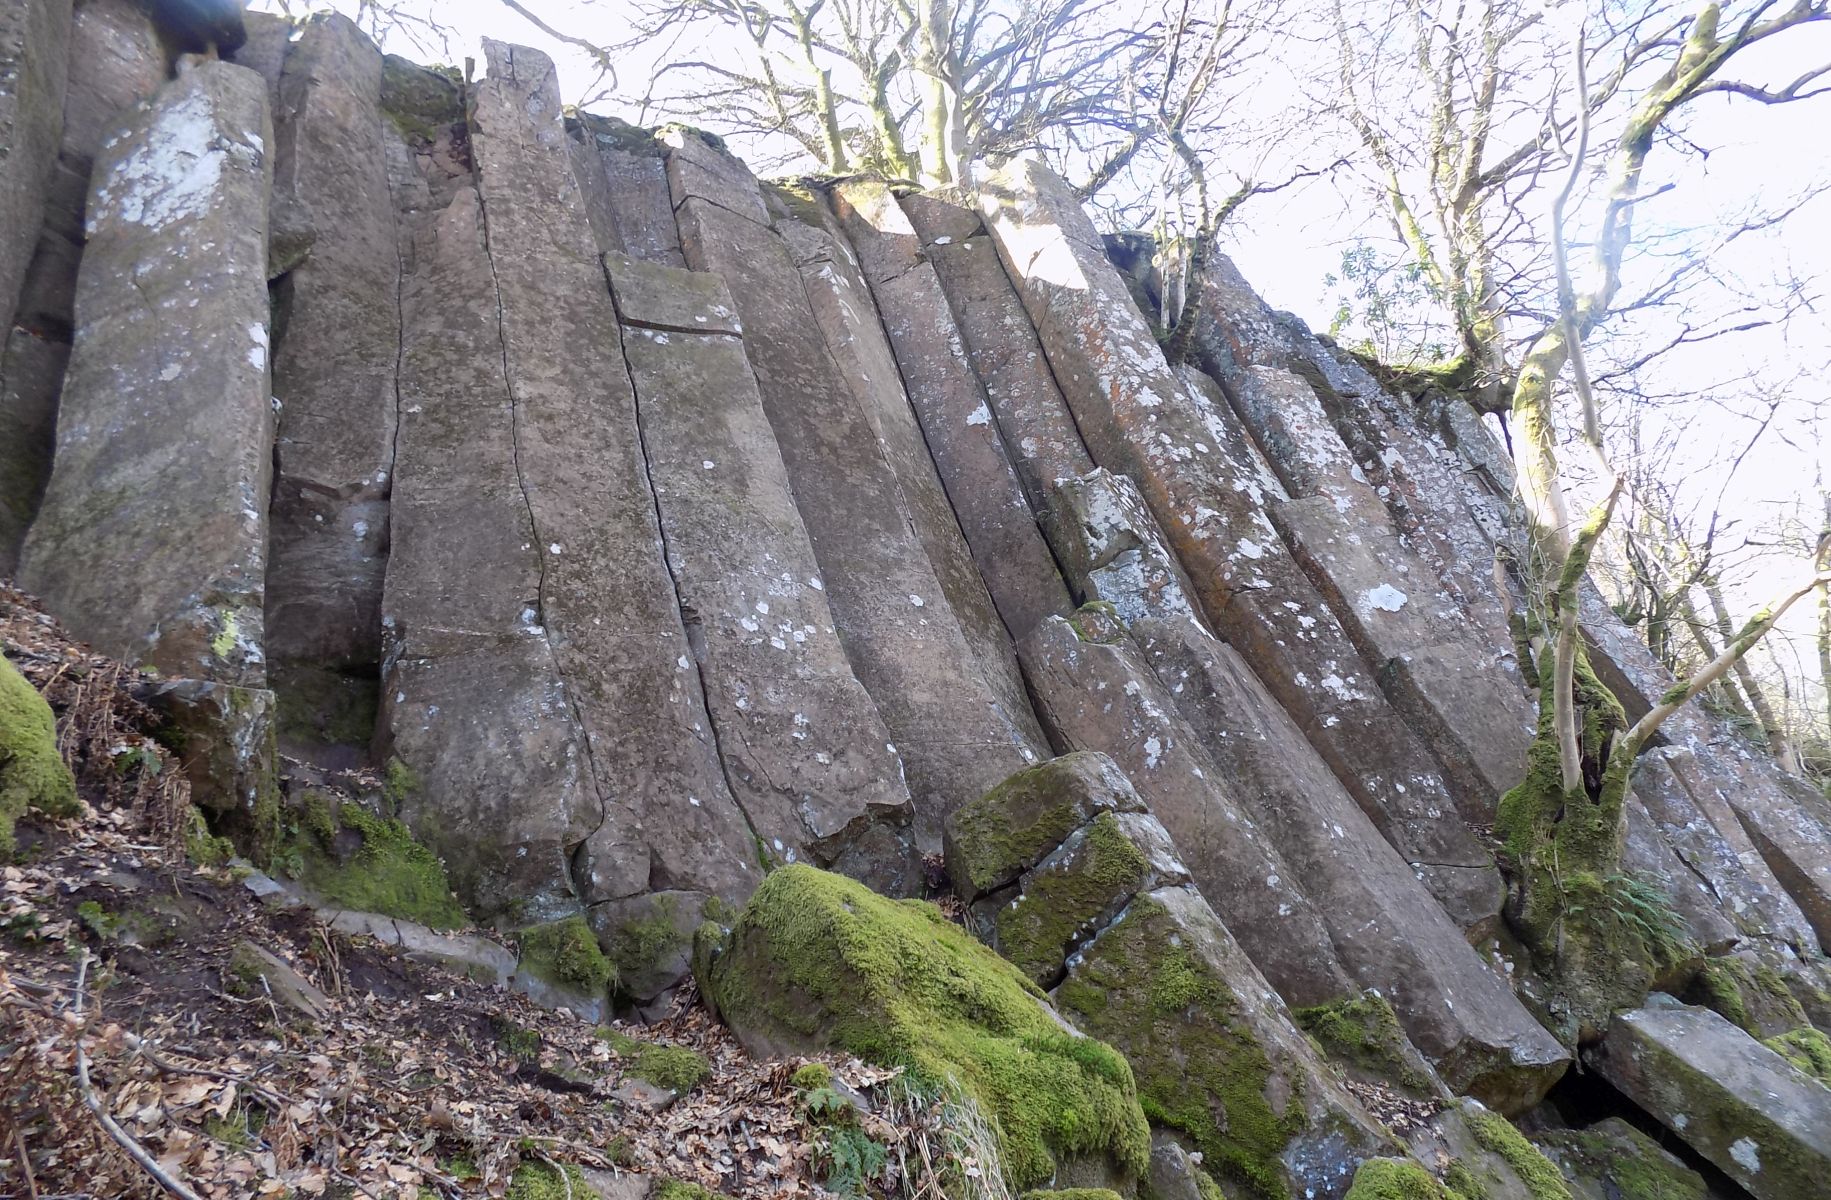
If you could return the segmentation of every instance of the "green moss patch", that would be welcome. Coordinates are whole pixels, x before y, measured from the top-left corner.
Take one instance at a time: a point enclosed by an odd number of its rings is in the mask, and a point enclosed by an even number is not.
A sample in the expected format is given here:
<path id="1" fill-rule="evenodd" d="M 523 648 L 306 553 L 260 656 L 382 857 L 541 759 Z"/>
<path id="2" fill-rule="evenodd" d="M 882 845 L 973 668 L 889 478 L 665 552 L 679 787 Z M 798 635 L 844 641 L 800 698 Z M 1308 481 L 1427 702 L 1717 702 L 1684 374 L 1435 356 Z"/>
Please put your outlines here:
<path id="1" fill-rule="evenodd" d="M 55 817 L 69 817 L 80 811 L 74 778 L 58 751 L 54 713 L 32 685 L 6 660 L 0 657 L 0 861 L 10 858 L 15 848 L 14 830 L 17 819 L 29 809 Z"/>
<path id="2" fill-rule="evenodd" d="M 1109 1189 L 1093 1188 L 1072 1188 L 1059 1190 L 1038 1190 L 1025 1193 L 1022 1200 L 1122 1200 L 1120 1194 Z"/>
<path id="3" fill-rule="evenodd" d="M 949 817 L 947 824 L 947 865 L 956 890 L 969 901 L 1007 885 L 1051 853 L 1100 811 L 1142 812 L 1145 808 L 1118 767 L 1102 753 L 1084 751 L 1068 754 L 1014 774 Z"/>
<path id="4" fill-rule="evenodd" d="M 1119 1167 L 1140 1174 L 1149 1167 L 1149 1131 L 1128 1064 L 1110 1045 L 1066 1033 L 1047 1010 L 1039 988 L 927 903 L 884 899 L 851 879 L 795 864 L 771 873 L 746 906 L 726 943 L 704 963 L 700 984 L 723 1016 L 752 1048 L 785 1051 L 838 1047 L 874 1063 L 908 1067 L 917 1078 L 960 1087 L 997 1123 L 1007 1173 L 1018 1188 L 1051 1178 L 1061 1155 L 1108 1155 Z"/>
<path id="5" fill-rule="evenodd" d="M 1479 1145 L 1504 1160 L 1535 1200 L 1573 1200 L 1562 1174 L 1510 1121 L 1498 1114 L 1470 1106 L 1465 1111 L 1465 1117 Z"/>
<path id="6" fill-rule="evenodd" d="M 1078 934 L 1083 935 L 1102 915 L 1113 912 L 1152 877 L 1147 856 L 1126 836 L 1113 812 L 1103 812 L 1087 827 L 1084 835 L 1064 845 L 1058 856 L 1045 863 L 1030 879 L 1026 893 L 1014 904 L 1001 907 L 996 917 L 997 945 L 1001 953 L 1038 984 L 1049 987 L 1060 975 Z"/>
<path id="7" fill-rule="evenodd" d="M 1073 973 L 1057 992 L 1058 1002 L 1082 1030 L 1125 1046 L 1145 1111 L 1154 1123 L 1185 1132 L 1203 1153 L 1203 1168 L 1245 1193 L 1270 1200 L 1285 1200 L 1288 1195 L 1279 1155 L 1307 1121 L 1299 1085 L 1290 1087 L 1282 1104 L 1273 1106 L 1272 1070 L 1265 1048 L 1254 1036 L 1239 1001 L 1221 977 L 1189 946 L 1184 930 L 1156 898 L 1136 898 L 1123 917 L 1083 949 Z"/>
<path id="8" fill-rule="evenodd" d="M 1803 1027 L 1764 1041 L 1764 1045 L 1778 1053 L 1794 1066 L 1822 1083 L 1831 1084 L 1831 1039 L 1815 1028 Z"/>
<path id="9" fill-rule="evenodd" d="M 660 1087 L 684 1094 L 704 1081 L 711 1073 L 710 1065 L 703 1055 L 687 1048 L 641 1041 L 627 1036 L 614 1029 L 602 1026 L 593 1035 L 609 1043 L 631 1075 Z"/>
<path id="10" fill-rule="evenodd" d="M 1357 1170 L 1345 1200 L 1449 1200 L 1443 1186 L 1423 1166 L 1411 1161 L 1376 1157 L 1363 1162 Z"/>
<path id="11" fill-rule="evenodd" d="M 556 984 L 593 995 L 603 994 L 617 977 L 614 966 L 601 950 L 595 936 L 582 917 L 575 916 L 526 929 L 520 934 L 520 967 Z"/>
<path id="12" fill-rule="evenodd" d="M 511 1177 L 507 1193 L 508 1200 L 578 1200 L 595 1195 L 581 1171 L 572 1164 L 560 1164 L 558 1169 L 543 1162 L 525 1162 L 516 1168 Z"/>
<path id="13" fill-rule="evenodd" d="M 833 1080 L 833 1073 L 825 1063 L 809 1062 L 796 1070 L 790 1078 L 790 1084 L 799 1091 L 809 1091 L 830 1086 Z"/>
<path id="14" fill-rule="evenodd" d="M 326 797 L 314 793 L 298 808 L 293 831 L 277 857 L 284 869 L 332 902 L 352 910 L 379 913 L 420 923 L 435 929 L 454 929 L 469 924 L 465 913 L 454 897 L 442 861 L 398 820 L 376 816 L 352 801 L 334 808 Z M 346 832 L 355 834 L 360 843 L 352 852 L 340 845 Z"/>
<path id="15" fill-rule="evenodd" d="M 1414 1060 L 1404 1034 L 1390 1003 L 1373 991 L 1328 1004 L 1293 1011 L 1297 1024 L 1317 1040 L 1326 1054 L 1350 1068 L 1419 1094 L 1430 1091 L 1430 1081 Z"/>

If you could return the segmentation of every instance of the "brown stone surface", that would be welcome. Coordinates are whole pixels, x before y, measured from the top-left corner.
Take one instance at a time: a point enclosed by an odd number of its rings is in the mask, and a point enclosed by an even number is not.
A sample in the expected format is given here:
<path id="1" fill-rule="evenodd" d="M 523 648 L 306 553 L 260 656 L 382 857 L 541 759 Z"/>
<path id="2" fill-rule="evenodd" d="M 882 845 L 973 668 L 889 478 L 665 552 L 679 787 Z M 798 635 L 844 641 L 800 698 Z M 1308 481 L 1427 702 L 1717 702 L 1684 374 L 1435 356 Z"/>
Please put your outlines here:
<path id="1" fill-rule="evenodd" d="M 966 354 L 964 342 L 932 265 L 916 258 L 917 234 L 885 184 L 861 180 L 844 182 L 833 191 L 834 205 L 861 263 L 926 442 L 980 573 L 1008 632 L 1019 638 L 1047 615 L 1067 613 L 1073 606 L 1036 524 L 983 388 Z"/>
<path id="2" fill-rule="evenodd" d="M 665 317 L 675 328 L 625 327 L 623 348 L 634 381 L 645 455 L 682 611 L 690 614 L 688 653 L 701 678 L 727 779 L 752 828 L 776 859 L 839 869 L 893 895 L 912 887 L 915 864 L 907 830 L 912 808 L 899 756 L 869 694 L 854 676 L 838 636 L 819 569 L 741 341 L 731 334 L 680 332 L 729 324 L 734 307 L 719 278 L 612 256 L 605 256 L 620 314 Z"/>
<path id="3" fill-rule="evenodd" d="M 270 129 L 261 77 L 228 63 L 204 63 L 170 84 L 100 151 L 88 211 L 88 241 L 78 285 L 73 353 L 61 402 L 55 468 L 24 553 L 19 576 L 78 635 L 109 654 L 178 676 L 242 685 L 263 681 L 262 600 L 273 421 L 268 372 L 268 303 L 265 280 Z M 202 243 L 217 248 L 209 257 L 181 252 Z"/>
<path id="4" fill-rule="evenodd" d="M 693 266 L 722 276 L 739 311 L 763 404 L 782 454 L 799 511 L 810 535 L 839 635 L 855 673 L 874 699 L 906 766 L 922 844 L 938 849 L 944 816 L 1036 757 L 1040 742 L 990 685 L 927 558 L 898 479 L 879 447 L 875 430 L 827 346 L 795 262 L 781 238 L 754 217 L 761 208 L 740 194 L 757 188 L 746 174 L 740 184 L 722 183 L 712 198 L 681 192 L 679 214 L 685 251 Z M 714 176 L 684 168 L 674 174 L 700 185 Z"/>
<path id="5" fill-rule="evenodd" d="M 1046 723 L 1070 749 L 1104 751 L 1124 771 L 1152 812 L 1170 832 L 1203 893 L 1286 1002 L 1298 1006 L 1321 1004 L 1355 993 L 1337 957 L 1323 919 L 1254 817 L 1244 809 L 1229 779 L 1216 766 L 1121 626 L 1086 608 L 1073 619 L 1049 618 L 1019 645 L 1025 668 Z"/>
<path id="6" fill-rule="evenodd" d="M 283 64 L 275 137 L 275 205 L 291 209 L 310 239 L 310 251 L 281 284 L 286 321 L 275 355 L 273 387 L 279 407 L 267 596 L 268 653 L 278 691 L 292 693 L 291 672 L 319 671 L 372 680 L 381 655 L 380 619 L 397 419 L 396 371 L 400 350 L 401 261 L 395 207 L 387 176 L 381 108 L 382 55 L 352 21 L 334 13 L 305 25 Z M 287 695 L 290 707 L 316 710 L 307 694 Z"/>

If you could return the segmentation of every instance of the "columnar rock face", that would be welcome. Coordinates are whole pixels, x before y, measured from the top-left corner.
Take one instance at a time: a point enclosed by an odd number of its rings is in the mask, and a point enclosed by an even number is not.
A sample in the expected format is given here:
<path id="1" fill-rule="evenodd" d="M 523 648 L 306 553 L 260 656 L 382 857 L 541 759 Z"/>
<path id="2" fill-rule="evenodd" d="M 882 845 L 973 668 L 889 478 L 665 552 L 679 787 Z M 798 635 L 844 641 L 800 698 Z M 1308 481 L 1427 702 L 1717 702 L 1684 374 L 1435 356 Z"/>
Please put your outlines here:
<path id="1" fill-rule="evenodd" d="M 613 253 L 606 256 L 636 395 L 647 466 L 655 490 L 667 556 L 687 622 L 689 653 L 703 682 L 715 738 L 734 795 L 770 855 L 783 863 L 812 859 L 895 895 L 909 889 L 915 867 L 907 830 L 911 805 L 899 758 L 873 702 L 853 674 L 838 638 L 815 556 L 800 517 L 738 331 L 735 308 L 719 277 L 636 261 Z"/>
<path id="2" fill-rule="evenodd" d="M 279 410 L 267 608 L 268 654 L 282 699 L 292 712 L 289 728 L 335 729 L 345 706 L 373 711 L 376 668 L 381 656 L 380 618 L 397 418 L 401 267 L 396 211 L 388 181 L 381 96 L 382 56 L 352 22 L 335 14 L 307 23 L 285 58 L 278 85 L 275 203 L 292 211 L 295 263 L 275 263 L 288 270 L 279 288 L 286 325 L 276 350 L 273 387 Z"/>
<path id="3" fill-rule="evenodd" d="M 694 136 L 678 136 L 668 158 L 684 248 L 690 264 L 723 277 L 742 320 L 763 404 L 783 456 L 794 496 L 818 559 L 839 634 L 859 679 L 870 692 L 904 761 L 917 809 L 917 833 L 926 845 L 938 847 L 943 816 L 1037 756 L 1042 747 L 1027 708 L 1014 712 L 1010 689 L 990 685 L 918 535 L 904 489 L 879 445 L 879 435 L 830 353 L 789 247 L 771 227 L 756 185 L 741 165 Z M 894 384 L 894 362 L 877 381 L 880 387 Z M 861 285 L 854 302 L 870 303 Z"/>
<path id="4" fill-rule="evenodd" d="M 993 601 L 1012 637 L 1021 637 L 1046 616 L 1068 612 L 1073 607 L 1034 519 L 983 387 L 965 355 L 964 344 L 933 266 L 922 258 L 915 230 L 885 185 L 866 181 L 843 183 L 835 192 L 836 204 L 878 308 L 925 439 Z"/>
<path id="5" fill-rule="evenodd" d="M 97 159 L 77 298 L 74 347 L 61 404 L 55 469 L 22 558 L 20 581 L 46 598 L 74 632 L 110 653 L 179 676 L 233 684 L 259 684 L 265 671 L 261 631 L 273 419 L 269 392 L 266 257 L 271 131 L 261 77 L 231 64 L 211 61 L 180 75 L 102 149 Z"/>
<path id="6" fill-rule="evenodd" d="M 1820 1193 L 1831 1166 L 1831 1091 L 1713 1012 L 1674 1004 L 1656 1004 L 1617 1017 L 1601 1044 L 1586 1056 L 1598 1073 L 1754 1196 L 1764 1200 L 1788 1200 Z"/>
<path id="7" fill-rule="evenodd" d="M 14 309 L 44 213 L 45 193 L 62 136 L 63 110 L 71 19 L 71 0 L 8 0 L 0 6 L 0 144 L 7 152 L 0 160 L 0 255 L 0 328 L 11 328 Z"/>
<path id="8" fill-rule="evenodd" d="M 165 79 L 165 57 L 147 12 L 131 0 L 83 0 L 69 17 L 68 76 L 58 105 L 62 114 L 62 139 L 42 183 L 43 224 L 28 224 L 26 214 L 3 213 L 7 244 L 17 243 L 30 258 L 23 273 L 0 356 L 0 575 L 11 574 L 52 468 L 57 406 L 68 358 L 87 189 L 94 155 L 134 105 L 156 92 Z M 34 42 L 30 64 L 20 67 L 19 95 L 0 99 L 0 106 L 29 103 L 43 77 L 63 70 L 53 29 Z M 0 169 L 0 174 L 23 183 L 41 125 L 13 126 L 19 160 Z M 14 16 L 36 9 L 36 21 L 57 21 L 57 5 L 26 4 L 12 8 Z M 0 131 L 0 146 L 9 145 L 9 134 Z"/>
<path id="9" fill-rule="evenodd" d="M 412 515 L 397 513 L 384 620 L 396 637 L 382 705 L 395 753 L 424 778 L 418 819 L 480 856 L 470 884 L 495 912 L 519 903 L 529 916 L 665 890 L 735 899 L 761 878 L 754 839 L 724 781 L 661 541 L 614 310 L 568 157 L 551 62 L 534 52 L 489 42 L 490 75 L 476 91 L 469 119 L 479 190 L 460 190 L 438 223 L 436 257 L 418 295 L 409 329 L 396 505 L 412 503 Z M 479 570 L 459 576 L 447 565 L 455 544 L 475 554 Z M 457 389 L 441 347 L 468 368 L 468 387 Z M 489 504 L 466 520 L 472 494 Z"/>

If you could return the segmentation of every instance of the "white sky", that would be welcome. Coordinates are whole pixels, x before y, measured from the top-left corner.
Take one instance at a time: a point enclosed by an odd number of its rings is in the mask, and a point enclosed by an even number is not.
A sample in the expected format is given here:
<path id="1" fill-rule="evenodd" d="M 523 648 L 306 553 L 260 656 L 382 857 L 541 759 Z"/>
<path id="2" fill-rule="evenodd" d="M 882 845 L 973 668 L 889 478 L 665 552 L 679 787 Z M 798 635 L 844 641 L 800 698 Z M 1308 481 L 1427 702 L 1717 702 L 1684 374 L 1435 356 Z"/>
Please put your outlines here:
<path id="1" fill-rule="evenodd" d="M 1817 520 L 1812 478 L 1831 446 L 1815 444 L 1810 405 L 1826 405 L 1831 369 L 1831 296 L 1778 331 L 1763 331 L 1672 354 L 1657 383 L 1675 393 L 1733 395 L 1729 381 L 1752 370 L 1768 378 L 1794 377 L 1795 398 L 1730 484 L 1723 507 L 1750 533 L 1803 506 L 1806 520 Z M 1730 222 L 1755 199 L 1773 203 L 1831 179 L 1831 98 L 1773 109 L 1741 101 L 1713 102 L 1691 117 L 1690 134 L 1713 150 L 1705 159 L 1655 151 L 1649 182 L 1677 184 L 1673 191 L 1645 203 L 1639 218 L 1649 230 L 1663 225 L 1695 228 Z M 1323 277 L 1339 266 L 1342 250 L 1363 238 L 1389 236 L 1357 180 L 1344 175 L 1254 202 L 1224 248 L 1267 300 L 1326 330 L 1337 301 Z M 498 0 L 447 0 L 437 5 L 438 19 L 456 35 L 449 44 L 392 35 L 383 48 L 421 62 L 474 60 L 481 75 L 483 36 L 534 46 L 554 56 L 568 102 L 582 100 L 599 73 L 582 52 L 550 39 Z M 1781 233 L 1741 240 L 1732 258 L 1738 275 L 1756 288 L 1786 273 L 1815 281 L 1817 289 L 1831 292 L 1831 196 L 1821 196 L 1787 223 Z M 1684 436 L 1686 447 L 1673 469 L 1694 477 L 1693 497 L 1714 501 L 1723 459 L 1745 441 L 1752 426 L 1711 405 L 1686 402 L 1660 418 L 1660 433 Z M 617 0 L 522 0 L 552 26 L 604 44 L 627 34 L 628 10 Z M 1791 80 L 1803 64 L 1831 58 L 1831 28 L 1820 28 L 1784 44 L 1738 76 L 1768 82 Z M 1772 647 L 1794 679 L 1815 677 L 1811 600 L 1801 602 Z M 1738 619 L 1802 568 L 1800 561 L 1769 558 L 1746 569 L 1730 588 Z M 354 15 L 357 0 L 256 0 L 250 7 L 272 11 L 336 8 Z M 647 80 L 648 62 L 619 63 L 624 94 L 635 94 Z M 738 47 L 695 46 L 695 57 L 736 56 Z M 592 109 L 634 119 L 638 113 L 601 101 Z M 1815 428 L 1831 439 L 1831 412 Z"/>

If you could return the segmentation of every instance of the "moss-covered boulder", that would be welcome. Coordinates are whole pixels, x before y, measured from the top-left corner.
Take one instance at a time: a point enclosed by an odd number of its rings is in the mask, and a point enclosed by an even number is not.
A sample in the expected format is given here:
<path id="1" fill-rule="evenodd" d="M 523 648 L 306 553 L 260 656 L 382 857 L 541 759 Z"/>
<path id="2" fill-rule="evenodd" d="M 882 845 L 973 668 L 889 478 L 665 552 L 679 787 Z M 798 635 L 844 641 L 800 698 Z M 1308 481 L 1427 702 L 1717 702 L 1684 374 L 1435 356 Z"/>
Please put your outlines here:
<path id="1" fill-rule="evenodd" d="M 1149 814 L 1101 812 L 1023 877 L 1016 898 L 1005 902 L 1002 892 L 982 901 L 995 948 L 1041 986 L 1050 987 L 1060 980 L 1068 958 L 1141 891 L 1188 883 L 1188 874 L 1162 825 Z"/>
<path id="2" fill-rule="evenodd" d="M 1796 1068 L 1831 1087 L 1831 1040 L 1817 1028 L 1802 1027 L 1766 1040 L 1762 1043 L 1780 1055 Z"/>
<path id="3" fill-rule="evenodd" d="M 1572 1200 L 1560 1171 L 1510 1121 L 1471 1098 L 1463 1097 L 1440 1109 L 1427 1120 L 1406 1130 L 1406 1140 L 1416 1161 L 1432 1165 L 1452 1200 Z"/>
<path id="4" fill-rule="evenodd" d="M 1408 1040 L 1389 1001 L 1370 989 L 1362 994 L 1324 1005 L 1295 1010 L 1294 1017 L 1301 1028 L 1310 1035 L 1343 1073 L 1362 1082 L 1386 1086 L 1417 1097 L 1447 1096 L 1448 1092 L 1430 1065 Z"/>
<path id="5" fill-rule="evenodd" d="M 1059 1161 L 1072 1156 L 1105 1157 L 1127 1174 L 1141 1174 L 1149 1164 L 1149 1131 L 1128 1064 L 1110 1045 L 1068 1031 L 1031 981 L 925 902 L 888 900 L 843 877 L 798 864 L 772 873 L 740 913 L 728 936 L 695 954 L 700 988 L 750 1051 L 775 1057 L 837 1047 L 874 1063 L 905 1066 L 920 1080 L 959 1087 L 997 1124 L 1006 1172 L 1017 1187 L 1041 1185 L 1054 1177 Z"/>
<path id="6" fill-rule="evenodd" d="M 1144 813 L 1147 809 L 1123 771 L 1106 754 L 1090 751 L 1070 753 L 1012 775 L 984 795 L 955 811 L 946 822 L 944 844 L 947 868 L 957 894 L 969 903 L 1012 883 L 1099 813 Z"/>
<path id="7" fill-rule="evenodd" d="M 1533 1139 L 1546 1156 L 1560 1168 L 1576 1200 L 1704 1200 L 1709 1193 L 1704 1178 L 1645 1134 L 1619 1118 L 1609 1118 L 1585 1129 L 1551 1131 Z"/>
<path id="8" fill-rule="evenodd" d="M 30 808 L 55 816 L 72 816 L 79 808 L 73 776 L 58 752 L 54 714 L 35 688 L 6 660 L 0 657 L 0 862 L 11 857 L 15 846 L 14 828 L 17 818 Z"/>
<path id="9" fill-rule="evenodd" d="M 1345 1200 L 1452 1200 L 1449 1195 L 1435 1177 L 1420 1164 L 1408 1160 L 1389 1158 L 1376 1158 L 1363 1163 L 1356 1173 Z"/>
<path id="10" fill-rule="evenodd" d="M 1808 1016 L 1779 971 L 1750 952 L 1707 959 L 1681 997 L 1687 1002 L 1707 1007 L 1759 1039 L 1772 1038 L 1810 1024 Z"/>
<path id="11" fill-rule="evenodd" d="M 1203 1153 L 1203 1168 L 1234 1194 L 1274 1200 L 1305 1196 L 1317 1200 L 1343 1196 L 1360 1164 L 1369 1157 L 1392 1154 L 1398 1148 L 1347 1092 L 1203 898 L 1190 888 L 1170 887 L 1137 896 L 1118 919 L 1081 949 L 1055 996 L 1060 1010 L 1080 1028 L 1121 1048 L 1132 1064 L 1145 1110 L 1154 1123 L 1180 1131 Z"/>
<path id="12" fill-rule="evenodd" d="M 334 906 L 414 921 L 436 930 L 450 930 L 470 924 L 466 914 L 455 898 L 442 861 L 433 851 L 417 840 L 403 822 L 377 815 L 352 800 L 340 800 L 328 793 L 313 792 L 290 811 L 276 864 Z"/>

